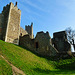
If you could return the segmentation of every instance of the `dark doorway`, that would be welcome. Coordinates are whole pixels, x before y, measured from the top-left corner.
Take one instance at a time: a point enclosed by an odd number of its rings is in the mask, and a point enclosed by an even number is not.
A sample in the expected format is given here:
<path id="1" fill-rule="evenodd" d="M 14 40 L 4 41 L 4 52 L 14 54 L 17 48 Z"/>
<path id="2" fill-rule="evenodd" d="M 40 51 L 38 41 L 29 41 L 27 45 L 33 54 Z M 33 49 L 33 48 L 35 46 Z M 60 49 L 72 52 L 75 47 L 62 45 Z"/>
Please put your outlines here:
<path id="1" fill-rule="evenodd" d="M 38 42 L 36 42 L 36 48 L 38 48 Z"/>
<path id="2" fill-rule="evenodd" d="M 75 50 L 75 43 L 74 45 L 74 52 Z"/>
<path id="3" fill-rule="evenodd" d="M 20 33 L 20 36 L 22 36 L 22 33 Z"/>

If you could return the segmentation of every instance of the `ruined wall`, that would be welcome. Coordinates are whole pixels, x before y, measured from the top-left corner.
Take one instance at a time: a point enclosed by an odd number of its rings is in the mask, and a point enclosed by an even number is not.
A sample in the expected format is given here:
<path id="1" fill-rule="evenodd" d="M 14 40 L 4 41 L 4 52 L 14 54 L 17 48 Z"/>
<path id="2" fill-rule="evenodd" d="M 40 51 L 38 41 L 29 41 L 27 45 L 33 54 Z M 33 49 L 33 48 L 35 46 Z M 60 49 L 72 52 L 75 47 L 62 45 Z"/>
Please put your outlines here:
<path id="1" fill-rule="evenodd" d="M 53 43 L 55 48 L 60 52 L 66 52 L 70 50 L 71 48 L 71 47 L 67 40 L 67 36 L 65 31 L 60 31 L 62 32 L 57 32 L 53 34 Z"/>
<path id="2" fill-rule="evenodd" d="M 35 48 L 36 52 L 40 54 L 40 55 L 47 56 L 52 56 L 56 55 L 57 51 L 58 52 L 52 45 L 51 41 L 51 37 L 50 37 L 48 32 L 44 33 L 45 32 L 38 32 L 35 38 Z"/>
<path id="3" fill-rule="evenodd" d="M 8 21 L 9 14 L 10 6 L 8 3 L 7 5 L 3 7 L 2 16 L 3 14 L 4 18 L 2 21 L 2 40 L 6 41 L 5 40 L 6 36 L 6 32 Z"/>
<path id="4" fill-rule="evenodd" d="M 28 34 L 27 31 L 20 27 L 20 35 L 23 36 L 27 34 Z"/>
<path id="5" fill-rule="evenodd" d="M 20 44 L 18 44 L 29 49 L 32 51 L 35 51 L 33 52 L 40 54 L 38 55 L 47 56 L 55 56 L 56 55 L 58 51 L 53 47 L 51 41 L 51 37 L 50 37 L 48 32 L 44 33 L 45 32 L 38 32 L 35 38 L 36 39 L 31 39 L 29 35 L 20 36 Z"/>
<path id="6" fill-rule="evenodd" d="M 16 44 L 20 43 L 19 42 L 20 28 L 20 20 L 21 12 L 17 7 L 17 5 L 13 6 L 15 5 L 12 3 L 10 3 L 10 7 L 8 21 L 7 26 L 6 37 L 5 41 L 8 42 Z"/>
<path id="7" fill-rule="evenodd" d="M 27 48 L 33 51 L 34 51 L 34 39 L 31 39 L 29 35 L 23 35 L 25 36 L 20 36 L 20 38 L 19 45 Z"/>
<path id="8" fill-rule="evenodd" d="M 28 33 L 31 39 L 33 39 L 34 38 L 33 33 L 33 24 L 32 22 L 30 27 L 29 25 L 27 26 L 26 24 L 25 29 Z"/>
<path id="9" fill-rule="evenodd" d="M 4 15 L 2 14 L 0 14 L 0 39 L 2 39 L 2 27 L 4 19 Z"/>

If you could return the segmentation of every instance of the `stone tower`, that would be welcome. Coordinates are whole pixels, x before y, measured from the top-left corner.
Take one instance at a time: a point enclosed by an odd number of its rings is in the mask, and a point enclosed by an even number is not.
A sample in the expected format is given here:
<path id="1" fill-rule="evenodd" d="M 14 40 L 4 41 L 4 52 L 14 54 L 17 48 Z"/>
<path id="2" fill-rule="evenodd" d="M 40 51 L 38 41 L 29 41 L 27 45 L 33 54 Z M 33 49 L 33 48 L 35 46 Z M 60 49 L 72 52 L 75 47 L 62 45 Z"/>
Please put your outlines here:
<path id="1" fill-rule="evenodd" d="M 2 39 L 2 28 L 3 26 L 2 27 L 4 19 L 4 15 L 2 14 L 0 14 L 0 39 Z"/>
<path id="2" fill-rule="evenodd" d="M 2 13 L 0 15 L 0 22 L 1 20 L 0 27 L 0 32 L 3 34 L 0 34 L 0 39 L 4 40 L 6 42 L 15 43 L 13 44 L 18 44 L 19 42 L 20 26 L 20 20 L 21 14 L 21 10 L 19 10 L 17 6 L 17 1 L 14 7 L 14 4 L 11 2 L 10 4 L 6 5 L 3 9 Z"/>
<path id="3" fill-rule="evenodd" d="M 34 38 L 33 33 L 33 24 L 32 22 L 30 27 L 29 25 L 27 26 L 26 24 L 25 29 L 28 33 L 31 39 L 33 39 Z"/>

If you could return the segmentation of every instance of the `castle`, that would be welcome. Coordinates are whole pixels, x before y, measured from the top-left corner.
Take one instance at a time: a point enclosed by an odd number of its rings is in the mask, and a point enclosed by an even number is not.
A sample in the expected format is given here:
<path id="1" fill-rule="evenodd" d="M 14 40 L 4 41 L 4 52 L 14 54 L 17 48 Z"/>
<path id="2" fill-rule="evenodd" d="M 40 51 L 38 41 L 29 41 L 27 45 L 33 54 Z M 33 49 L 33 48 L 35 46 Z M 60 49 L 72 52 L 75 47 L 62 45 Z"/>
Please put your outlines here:
<path id="1" fill-rule="evenodd" d="M 11 3 L 6 5 L 3 9 L 2 13 L 0 15 L 0 39 L 4 40 L 6 42 L 14 43 L 15 44 L 19 44 L 19 37 L 21 33 L 22 37 L 24 35 L 29 34 L 32 39 L 33 37 L 33 24 L 30 25 L 32 26 L 26 26 L 26 30 L 22 29 L 20 26 L 21 12 L 21 11 L 22 10 L 18 9 L 17 5 L 17 1 L 14 7 L 14 5 L 11 1 Z"/>
<path id="2" fill-rule="evenodd" d="M 44 33 L 43 31 L 37 33 L 35 38 L 34 39 L 33 32 L 33 23 L 31 23 L 30 27 L 29 25 L 27 26 L 26 24 L 25 29 L 24 31 L 24 29 L 20 27 L 21 11 L 22 10 L 18 9 L 17 5 L 17 1 L 14 7 L 14 5 L 11 1 L 11 3 L 6 5 L 6 6 L 3 7 L 3 10 L 1 14 L 0 15 L 0 39 L 5 41 L 6 42 L 12 43 L 23 46 L 30 49 L 30 50 L 35 52 L 41 55 L 46 56 L 54 56 L 59 53 L 68 53 L 66 52 L 71 51 L 71 48 L 69 42 L 68 44 L 67 36 L 65 31 L 57 32 L 53 34 L 53 37 L 52 40 L 49 34 L 49 32 Z"/>

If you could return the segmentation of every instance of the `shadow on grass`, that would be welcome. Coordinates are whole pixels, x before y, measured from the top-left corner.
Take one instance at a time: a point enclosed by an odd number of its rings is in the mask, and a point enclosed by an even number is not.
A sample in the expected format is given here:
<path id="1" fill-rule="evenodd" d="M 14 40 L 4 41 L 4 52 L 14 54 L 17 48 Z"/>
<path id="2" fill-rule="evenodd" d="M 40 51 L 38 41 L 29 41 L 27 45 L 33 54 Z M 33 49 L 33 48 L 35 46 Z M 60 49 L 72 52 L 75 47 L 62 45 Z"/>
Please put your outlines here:
<path id="1" fill-rule="evenodd" d="M 57 65 L 56 67 L 57 69 L 64 70 L 75 70 L 75 62 L 67 64 Z"/>
<path id="2" fill-rule="evenodd" d="M 28 51 L 29 51 L 34 54 L 40 57 L 46 58 L 46 59 L 54 61 L 57 61 L 54 55 L 54 57 L 52 56 L 44 56 L 37 53 L 33 51 L 28 48 L 24 47 L 25 46 L 15 45 L 17 46 L 27 50 Z"/>
<path id="3" fill-rule="evenodd" d="M 45 69 L 36 68 L 34 69 L 33 70 L 38 73 L 49 74 L 49 75 L 52 74 L 50 75 L 61 74 L 65 74 L 63 75 L 68 74 L 75 74 L 75 70 L 53 70 L 53 71 Z"/>
<path id="4" fill-rule="evenodd" d="M 46 58 L 47 60 L 58 61 L 61 59 L 71 59 L 73 57 L 63 58 L 57 59 L 60 57 L 58 56 L 44 56 L 37 53 L 33 50 L 33 51 L 26 47 L 18 45 L 15 45 L 27 50 L 28 51 L 29 51 L 34 54 L 40 57 Z"/>

